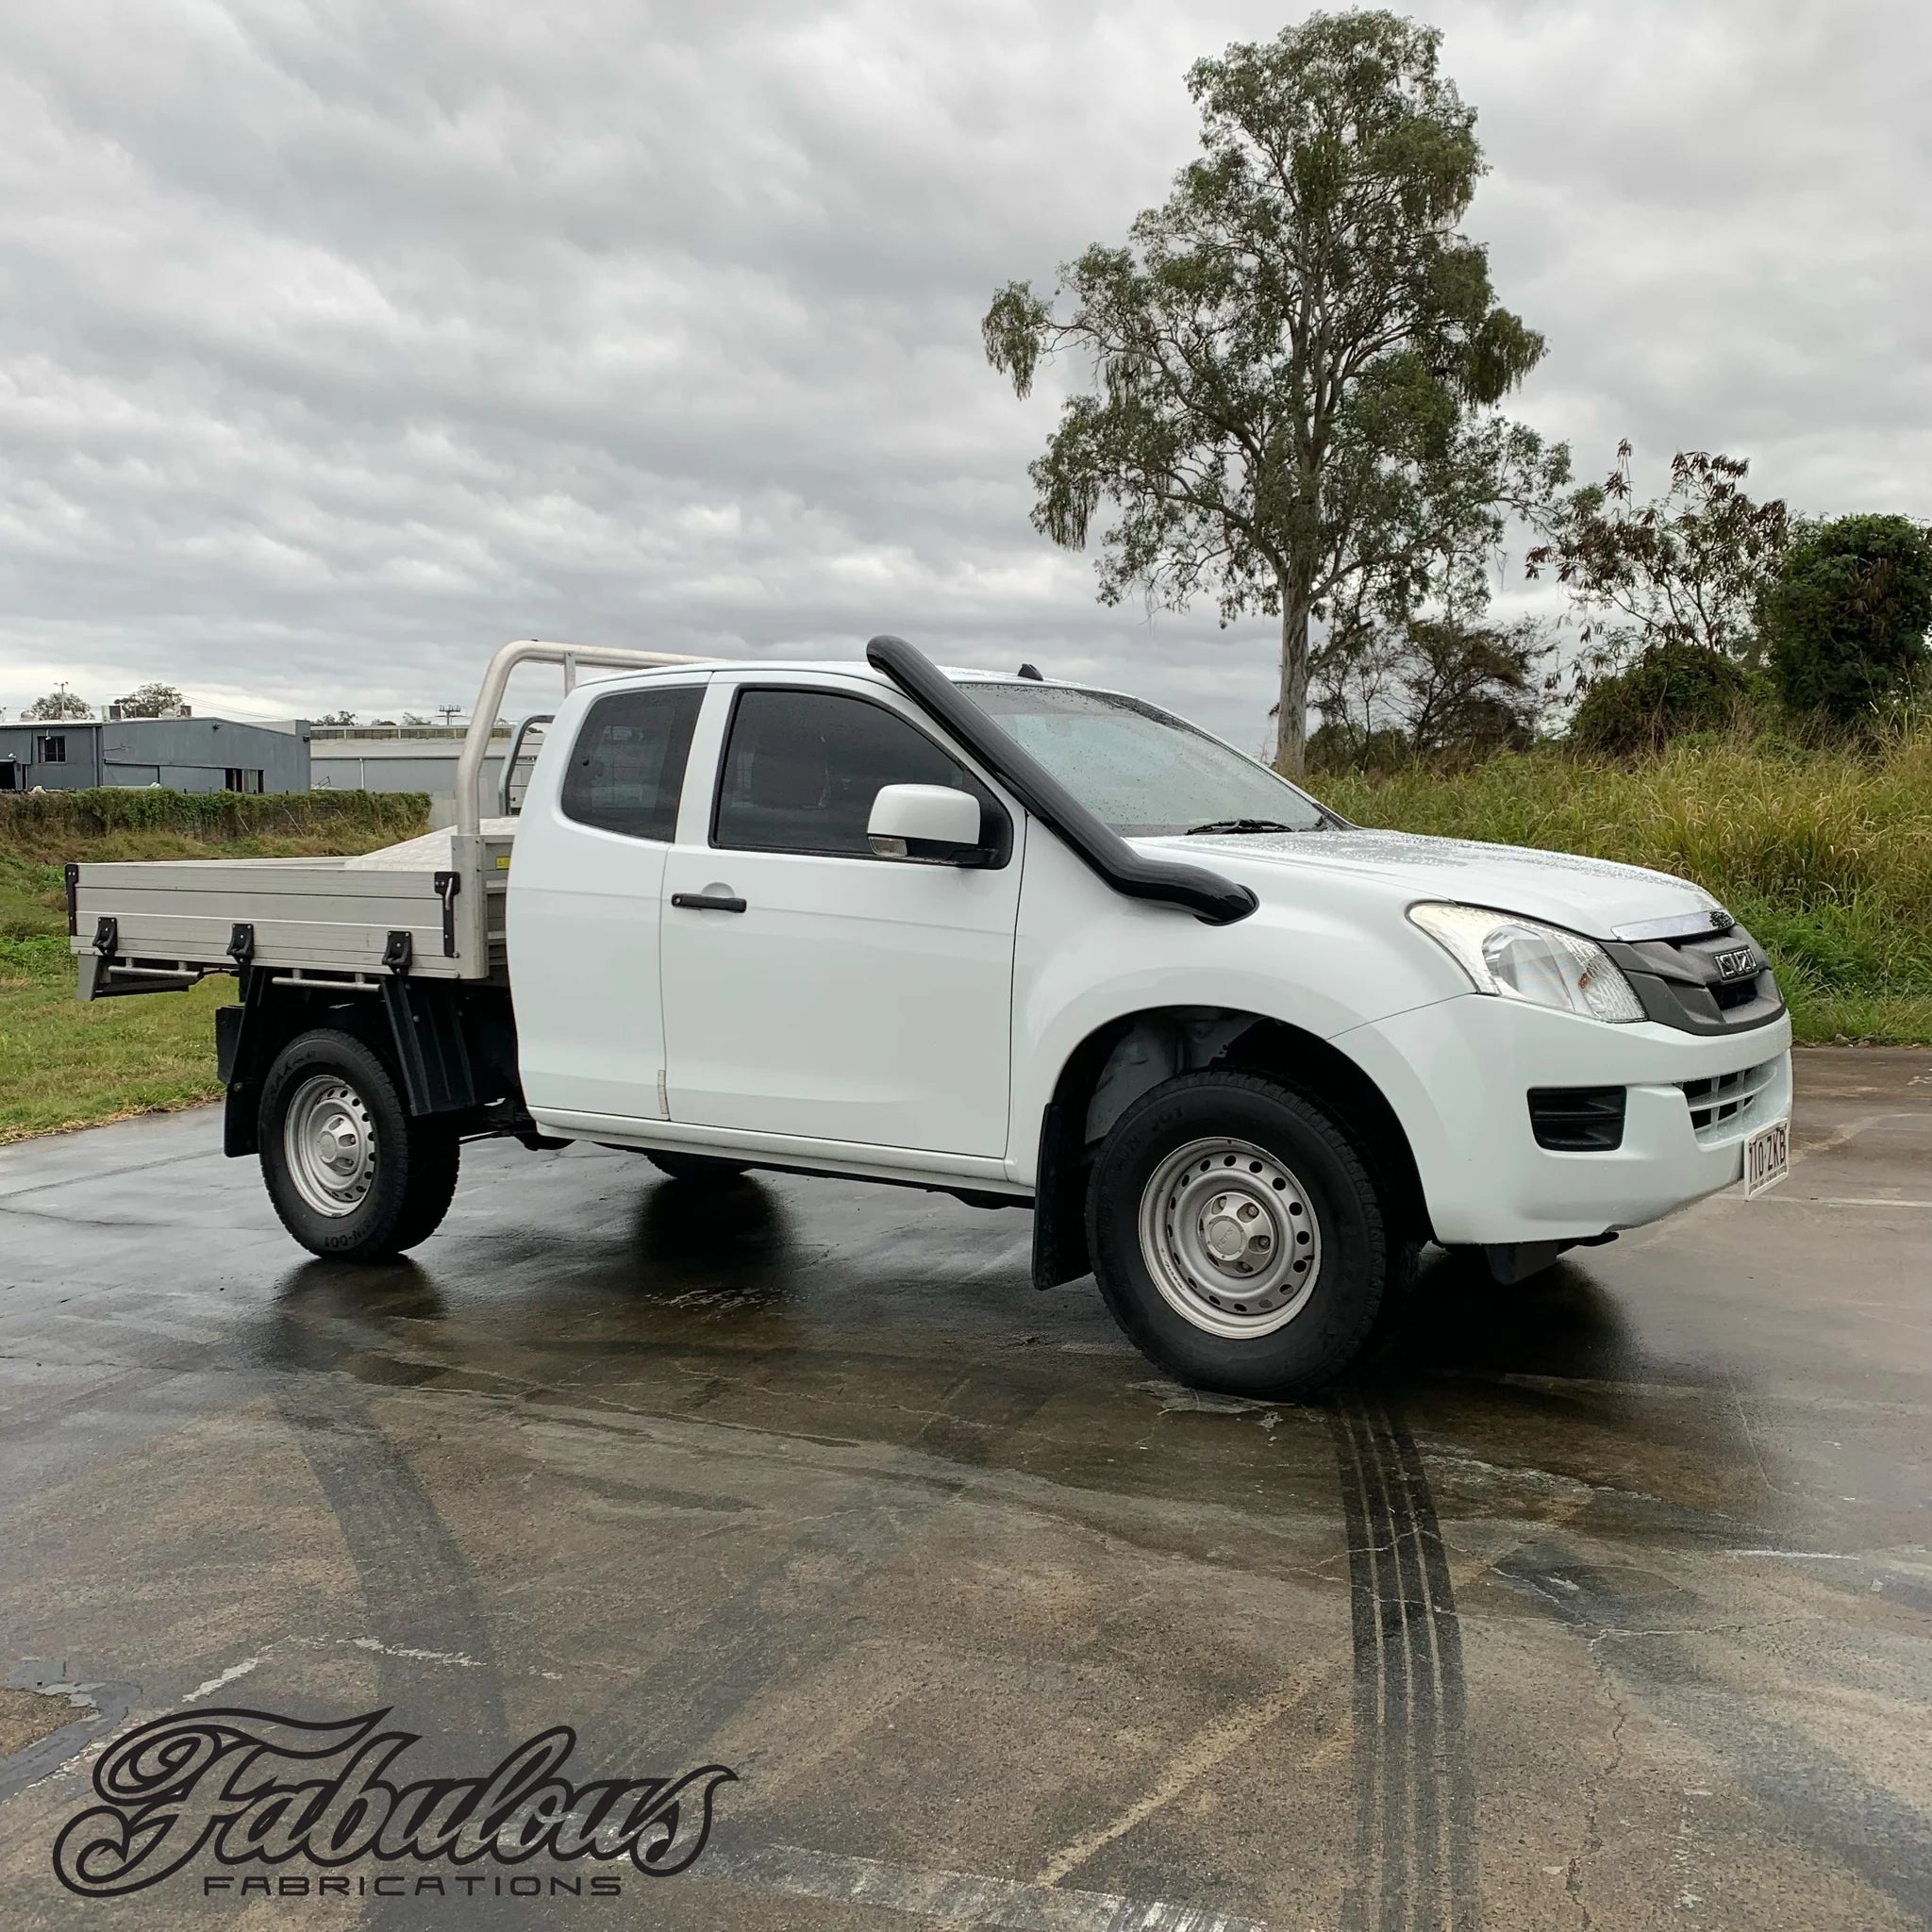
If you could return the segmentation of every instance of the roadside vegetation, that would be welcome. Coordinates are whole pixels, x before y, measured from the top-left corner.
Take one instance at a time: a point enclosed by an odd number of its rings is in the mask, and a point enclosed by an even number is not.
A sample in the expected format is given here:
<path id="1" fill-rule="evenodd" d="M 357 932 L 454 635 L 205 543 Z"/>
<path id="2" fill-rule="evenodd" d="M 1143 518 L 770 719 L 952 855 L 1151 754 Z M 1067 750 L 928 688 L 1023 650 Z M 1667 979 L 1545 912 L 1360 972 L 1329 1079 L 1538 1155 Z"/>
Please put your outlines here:
<path id="1" fill-rule="evenodd" d="M 981 324 L 987 360 L 1024 397 L 1045 362 L 1070 354 L 1078 375 L 1030 475 L 1035 527 L 1058 544 L 1093 553 L 1099 599 L 1280 620 L 1274 762 L 1363 824 L 1603 855 L 1693 877 L 1721 896 L 1771 949 L 1805 1040 L 1932 1041 L 1932 530 L 1885 509 L 1815 518 L 1749 491 L 1749 459 L 1715 450 L 1677 450 L 1659 496 L 1644 498 L 1627 440 L 1598 481 L 1578 480 L 1570 450 L 1501 413 L 1510 392 L 1544 358 L 1545 341 L 1492 287 L 1482 244 L 1459 229 L 1485 167 L 1474 113 L 1441 65 L 1440 30 L 1382 9 L 1324 13 L 1192 66 L 1186 84 L 1201 114 L 1201 152 L 1125 232 L 1063 263 L 1051 290 L 1015 279 L 996 290 Z M 1506 614 L 1493 607 L 1509 575 L 1544 586 Z"/>
<path id="2" fill-rule="evenodd" d="M 1579 635 L 1561 685 L 1551 641 L 1515 656 L 1424 650 L 1436 628 L 1418 621 L 1325 649 L 1318 702 L 1324 721 L 1309 743 L 1317 788 L 1361 823 L 1603 856 L 1690 877 L 1717 894 L 1769 948 L 1801 1040 L 1932 1043 L 1932 532 L 1902 517 L 1858 514 L 1822 523 L 1789 517 L 1783 502 L 1755 503 L 1744 493 L 1745 463 L 1721 456 L 1679 453 L 1661 499 L 1637 499 L 1626 443 L 1606 482 L 1574 491 L 1548 522 L 1551 539 L 1528 553 L 1532 575 L 1547 572 L 1567 591 Z"/>
<path id="3" fill-rule="evenodd" d="M 63 865 L 66 861 L 321 856 L 363 852 L 414 836 L 426 828 L 428 800 L 422 794 L 319 793 L 258 796 L 106 790 L 0 799 L 0 1141 L 193 1104 L 216 1097 L 211 1010 L 234 996 L 234 981 L 218 977 L 186 992 L 79 1004 L 66 928 Z"/>
<path id="4" fill-rule="evenodd" d="M 1932 726 L 1890 734 L 1882 742 L 1819 747 L 1735 735 L 1674 741 L 1653 757 L 1619 763 L 1550 743 L 1451 769 L 1419 760 L 1377 773 L 1341 772 L 1314 776 L 1312 788 L 1343 815 L 1365 824 L 1589 854 L 1690 877 L 1716 894 L 1769 949 L 1801 1040 L 1932 1043 Z"/>

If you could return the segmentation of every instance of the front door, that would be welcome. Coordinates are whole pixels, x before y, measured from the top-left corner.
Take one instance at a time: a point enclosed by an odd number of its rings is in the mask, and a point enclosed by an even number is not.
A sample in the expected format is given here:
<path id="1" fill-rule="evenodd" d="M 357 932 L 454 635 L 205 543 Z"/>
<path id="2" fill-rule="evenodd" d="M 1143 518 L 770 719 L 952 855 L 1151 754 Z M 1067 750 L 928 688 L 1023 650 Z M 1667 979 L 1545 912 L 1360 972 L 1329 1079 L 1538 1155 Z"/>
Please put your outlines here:
<path id="1" fill-rule="evenodd" d="M 836 1141 L 998 1158 L 1007 1148 L 1013 953 L 1021 860 L 1012 816 L 917 723 L 876 698 L 824 687 L 722 686 L 712 699 L 731 704 L 711 821 L 672 850 L 665 871 L 662 958 L 670 1118 L 683 1123 Z M 865 828 L 875 791 L 891 783 L 945 784 L 979 797 L 984 831 L 1000 862 L 978 869 L 879 858 L 872 854 Z"/>

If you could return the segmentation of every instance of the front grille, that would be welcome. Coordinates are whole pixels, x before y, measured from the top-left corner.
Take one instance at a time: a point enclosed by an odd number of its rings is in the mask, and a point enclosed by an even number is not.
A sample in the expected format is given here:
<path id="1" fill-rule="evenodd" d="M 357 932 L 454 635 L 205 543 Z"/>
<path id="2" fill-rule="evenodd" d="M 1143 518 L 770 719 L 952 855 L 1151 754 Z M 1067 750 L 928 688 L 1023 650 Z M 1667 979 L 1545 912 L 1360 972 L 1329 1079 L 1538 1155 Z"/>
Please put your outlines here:
<path id="1" fill-rule="evenodd" d="M 1776 1070 L 1776 1062 L 1710 1077 L 1680 1083 L 1690 1112 L 1690 1124 L 1701 1143 L 1728 1140 L 1744 1127 Z"/>
<path id="2" fill-rule="evenodd" d="M 1612 1152 L 1622 1145 L 1627 1091 L 1622 1087 L 1562 1089 L 1531 1089 L 1527 1096 L 1529 1115 L 1537 1144 L 1551 1151 L 1582 1152 Z"/>
<path id="3" fill-rule="evenodd" d="M 1731 924 L 1722 929 L 1610 942 L 1605 949 L 1626 976 L 1650 1020 L 1688 1032 L 1709 1035 L 1740 1031 L 1776 1020 L 1785 1008 L 1762 952 L 1743 928 Z M 1724 969 L 1740 950 L 1749 956 L 1750 967 L 1741 976 L 1726 977 Z"/>

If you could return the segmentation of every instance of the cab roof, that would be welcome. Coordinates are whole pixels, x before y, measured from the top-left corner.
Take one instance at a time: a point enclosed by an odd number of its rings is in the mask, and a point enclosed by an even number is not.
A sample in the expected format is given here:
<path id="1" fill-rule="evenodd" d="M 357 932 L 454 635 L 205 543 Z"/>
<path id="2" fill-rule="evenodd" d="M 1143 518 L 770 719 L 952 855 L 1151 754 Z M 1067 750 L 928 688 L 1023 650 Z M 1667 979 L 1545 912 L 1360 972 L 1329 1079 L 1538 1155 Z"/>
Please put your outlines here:
<path id="1" fill-rule="evenodd" d="M 720 658 L 636 670 L 585 666 L 578 673 L 579 684 L 616 678 L 634 679 L 678 676 L 694 673 L 741 672 L 785 674 L 826 674 L 856 677 L 895 689 L 894 681 L 862 658 L 833 659 L 774 659 Z M 1082 689 L 1101 688 L 1051 677 L 1023 678 L 1017 669 L 1008 672 L 943 664 L 937 667 L 953 683 L 1038 683 Z"/>

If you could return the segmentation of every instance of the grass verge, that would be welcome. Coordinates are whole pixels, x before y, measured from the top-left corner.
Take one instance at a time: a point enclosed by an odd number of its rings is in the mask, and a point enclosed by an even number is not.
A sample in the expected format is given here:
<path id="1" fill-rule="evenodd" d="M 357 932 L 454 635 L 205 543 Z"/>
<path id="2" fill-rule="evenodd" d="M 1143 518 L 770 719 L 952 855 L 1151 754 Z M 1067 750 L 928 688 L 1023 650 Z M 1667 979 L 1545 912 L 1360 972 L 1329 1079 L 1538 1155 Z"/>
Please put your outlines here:
<path id="1" fill-rule="evenodd" d="M 1418 768 L 1380 779 L 1353 774 L 1315 781 L 1315 790 L 1343 814 L 1365 824 L 1587 854 L 1657 869 L 1694 880 L 1720 897 L 1767 947 L 1790 1005 L 1796 1035 L 1807 1041 L 1932 1042 L 1932 733 L 1919 733 L 1873 751 L 1777 748 L 1726 741 L 1677 744 L 1657 758 L 1627 766 L 1585 760 L 1550 748 L 1498 757 L 1464 773 Z"/>
<path id="2" fill-rule="evenodd" d="M 218 1096 L 212 1041 L 214 1007 L 234 997 L 234 980 L 217 977 L 188 991 L 84 1003 L 75 997 L 75 968 L 64 936 L 0 940 L 0 1141 L 206 1102 Z"/>
<path id="3" fill-rule="evenodd" d="M 1360 824 L 1603 856 L 1694 879 L 1721 897 L 1770 949 L 1801 1041 L 1932 1044 L 1932 733 L 1919 733 L 1871 754 L 1724 742 L 1682 744 L 1634 767 L 1581 760 L 1551 749 L 1499 757 L 1465 773 L 1416 769 L 1379 779 L 1349 774 L 1316 781 L 1321 795 Z M 416 795 L 310 794 L 281 798 L 107 791 L 0 800 L 0 1141 L 215 1098 L 211 1009 L 233 995 L 233 981 L 213 980 L 188 993 L 78 1004 L 64 931 L 63 860 L 312 856 L 370 850 L 423 831 L 428 800 Z"/>
<path id="4" fill-rule="evenodd" d="M 206 1102 L 219 1096 L 213 1052 L 213 1008 L 235 998 L 235 981 L 217 976 L 188 991 L 81 1003 L 75 996 L 76 974 L 66 933 L 63 861 L 322 856 L 367 851 L 425 830 L 428 800 L 421 794 L 298 794 L 286 798 L 109 791 L 30 795 L 0 801 L 0 1142 Z"/>

